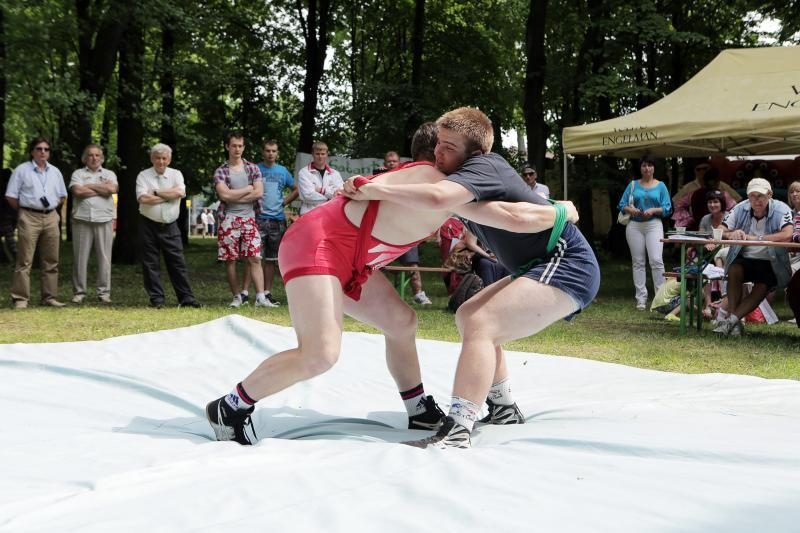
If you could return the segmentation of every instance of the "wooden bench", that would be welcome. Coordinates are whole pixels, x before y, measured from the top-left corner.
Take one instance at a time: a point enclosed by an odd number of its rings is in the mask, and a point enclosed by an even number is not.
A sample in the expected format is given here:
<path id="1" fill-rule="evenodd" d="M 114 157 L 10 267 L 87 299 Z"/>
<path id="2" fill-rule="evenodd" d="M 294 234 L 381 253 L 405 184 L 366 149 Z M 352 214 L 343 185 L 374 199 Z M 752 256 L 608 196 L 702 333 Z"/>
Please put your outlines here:
<path id="1" fill-rule="evenodd" d="M 402 299 L 405 299 L 405 291 L 410 282 L 410 276 L 407 276 L 407 273 L 416 271 L 423 272 L 434 272 L 445 273 L 452 272 L 452 270 L 444 267 L 427 267 L 421 266 L 415 267 L 390 265 L 383 268 L 382 270 L 388 272 L 395 272 L 399 274 L 395 284 L 399 294 Z"/>

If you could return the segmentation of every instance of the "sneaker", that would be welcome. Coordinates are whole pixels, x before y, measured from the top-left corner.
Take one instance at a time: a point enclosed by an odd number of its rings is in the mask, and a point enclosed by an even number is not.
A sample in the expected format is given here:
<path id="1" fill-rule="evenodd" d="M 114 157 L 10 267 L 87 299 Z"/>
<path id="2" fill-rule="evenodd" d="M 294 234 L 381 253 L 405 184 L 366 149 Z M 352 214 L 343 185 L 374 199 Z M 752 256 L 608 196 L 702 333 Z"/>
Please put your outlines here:
<path id="1" fill-rule="evenodd" d="M 713 330 L 713 332 L 718 334 L 722 336 L 729 336 L 735 325 L 726 319 L 718 322 L 717 325 Z"/>
<path id="2" fill-rule="evenodd" d="M 732 337 L 741 337 L 743 334 L 744 329 L 742 321 L 740 320 L 735 323 L 731 328 L 730 335 Z"/>
<path id="3" fill-rule="evenodd" d="M 420 292 L 416 294 L 413 298 L 414 303 L 421 305 L 432 305 L 431 301 L 427 296 L 424 291 L 420 291 Z"/>
<path id="4" fill-rule="evenodd" d="M 203 307 L 201 303 L 200 303 L 195 300 L 192 300 L 187 302 L 179 304 L 178 308 L 194 308 L 198 309 Z"/>
<path id="5" fill-rule="evenodd" d="M 250 415 L 254 412 L 254 405 L 245 410 L 238 410 L 230 407 L 223 397 L 209 403 L 206 407 L 206 415 L 218 441 L 235 441 L 242 445 L 250 445 L 257 440 L 253 425 L 252 420 Z"/>
<path id="6" fill-rule="evenodd" d="M 644 303 L 637 303 L 636 308 L 637 311 L 645 311 L 646 309 L 646 304 Z"/>
<path id="7" fill-rule="evenodd" d="M 71 302 L 75 304 L 81 304 L 83 303 L 85 299 L 85 295 L 81 294 L 76 294 L 72 297 Z"/>
<path id="8" fill-rule="evenodd" d="M 28 301 L 26 300 L 14 300 L 14 308 L 17 309 L 26 309 L 28 306 Z"/>
<path id="9" fill-rule="evenodd" d="M 278 307 L 278 303 L 273 303 L 268 294 L 267 296 L 260 299 L 257 298 L 255 304 L 255 308 L 271 308 Z"/>
<path id="10" fill-rule="evenodd" d="M 455 422 L 453 418 L 447 416 L 436 434 L 428 438 L 412 441 L 406 441 L 402 443 L 413 447 L 424 448 L 432 447 L 441 449 L 454 448 L 466 449 L 471 447 L 470 432 L 463 426 Z"/>
<path id="11" fill-rule="evenodd" d="M 501 405 L 495 404 L 492 400 L 487 398 L 486 401 L 488 408 L 488 415 L 478 421 L 484 424 L 501 425 L 524 424 L 526 421 L 516 403 L 509 405 Z"/>
<path id="12" fill-rule="evenodd" d="M 232 301 L 229 305 L 230 308 L 238 308 L 243 304 L 241 295 L 238 294 L 233 297 Z"/>
<path id="13" fill-rule="evenodd" d="M 42 304 L 44 306 L 56 308 L 62 308 L 66 306 L 64 303 L 59 301 L 54 298 L 50 298 L 50 299 L 43 301 Z"/>
<path id="14" fill-rule="evenodd" d="M 112 302 L 110 295 L 106 294 L 100 294 L 102 295 L 98 295 L 98 301 L 103 304 L 111 304 Z"/>
<path id="15" fill-rule="evenodd" d="M 446 416 L 436 403 L 432 396 L 430 395 L 421 399 L 425 407 L 425 412 L 409 417 L 408 429 L 423 430 L 435 430 L 439 428 L 443 422 Z"/>
<path id="16" fill-rule="evenodd" d="M 266 292 L 265 296 L 268 301 L 272 304 L 270 307 L 278 307 L 281 303 L 275 299 L 274 298 L 270 292 Z"/>
<path id="17" fill-rule="evenodd" d="M 241 303 L 244 304 L 248 302 L 249 300 L 249 293 L 247 292 L 242 291 L 240 294 Z"/>

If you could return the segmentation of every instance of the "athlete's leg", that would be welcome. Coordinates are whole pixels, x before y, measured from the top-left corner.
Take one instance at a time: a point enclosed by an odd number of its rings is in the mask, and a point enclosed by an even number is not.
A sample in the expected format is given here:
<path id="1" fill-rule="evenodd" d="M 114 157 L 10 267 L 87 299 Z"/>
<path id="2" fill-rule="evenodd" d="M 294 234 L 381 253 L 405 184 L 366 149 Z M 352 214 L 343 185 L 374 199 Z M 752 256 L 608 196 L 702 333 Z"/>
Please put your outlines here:
<path id="1" fill-rule="evenodd" d="M 461 306 L 456 315 L 456 322 L 462 337 L 463 344 L 456 372 L 453 395 L 478 404 L 485 399 L 497 370 L 505 368 L 497 361 L 498 349 L 505 342 L 526 337 L 537 333 L 556 321 L 574 312 L 576 308 L 574 300 L 566 293 L 557 288 L 523 277 L 513 280 L 506 278 L 486 288 Z"/>
<path id="2" fill-rule="evenodd" d="M 415 340 L 417 317 L 413 309 L 401 299 L 392 285 L 381 272 L 371 275 L 362 288 L 361 299 L 356 301 L 344 296 L 344 312 L 354 318 L 377 328 L 384 334 L 386 345 L 386 359 L 388 368 L 400 391 L 404 391 L 421 383 L 421 376 Z"/>
<path id="3" fill-rule="evenodd" d="M 278 353 L 265 360 L 248 376 L 243 380 L 242 385 L 248 396 L 256 401 L 282 390 L 297 382 L 309 379 L 330 369 L 338 359 L 340 351 L 343 322 L 342 315 L 342 303 L 343 295 L 340 282 L 336 277 L 324 275 L 294 277 L 286 286 L 286 291 L 291 319 L 298 338 L 298 347 Z"/>

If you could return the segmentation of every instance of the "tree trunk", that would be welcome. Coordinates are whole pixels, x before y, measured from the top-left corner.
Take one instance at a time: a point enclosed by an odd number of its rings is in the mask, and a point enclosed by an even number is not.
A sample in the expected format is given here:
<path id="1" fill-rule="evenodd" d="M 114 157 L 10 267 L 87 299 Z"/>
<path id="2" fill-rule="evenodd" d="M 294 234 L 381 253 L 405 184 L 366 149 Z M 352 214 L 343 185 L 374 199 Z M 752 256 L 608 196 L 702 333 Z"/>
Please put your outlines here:
<path id="1" fill-rule="evenodd" d="M 118 146 L 117 151 L 121 164 L 119 176 L 119 185 L 117 223 L 117 231 L 112 253 L 114 264 L 132 264 L 136 262 L 139 248 L 138 235 L 138 205 L 135 194 L 136 178 L 139 172 L 149 165 L 144 144 L 144 129 L 141 117 L 144 81 L 144 31 L 137 14 L 136 18 L 131 24 L 120 47 L 119 62 L 118 117 Z"/>
<path id="2" fill-rule="evenodd" d="M 5 127 L 7 86 L 6 77 L 6 58 L 5 18 L 5 8 L 0 4 L 0 168 L 4 162 Z M 5 194 L 5 191 L 0 191 L 0 194 Z"/>
<path id="3" fill-rule="evenodd" d="M 425 23 L 425 0 L 416 0 L 415 5 L 415 13 L 412 37 L 412 60 L 411 83 L 411 95 L 412 107 L 408 115 L 405 130 L 405 153 L 410 155 L 411 151 L 411 141 L 416 130 L 421 124 L 423 120 L 421 109 L 422 96 L 422 79 Z"/>
<path id="4" fill-rule="evenodd" d="M 305 41 L 306 54 L 305 63 L 305 77 L 303 87 L 303 105 L 298 145 L 298 151 L 310 153 L 314 138 L 317 109 L 319 85 L 324 72 L 324 64 L 328 43 L 328 32 L 332 8 L 330 0 L 308 0 L 308 9 L 307 16 L 303 18 L 301 0 L 297 0 L 296 5 Z"/>
<path id="5" fill-rule="evenodd" d="M 75 0 L 78 33 L 78 62 L 75 68 L 79 81 L 79 98 L 73 99 L 73 103 L 59 122 L 59 130 L 66 152 L 59 154 L 58 160 L 63 162 L 70 168 L 75 168 L 80 165 L 80 157 L 84 147 L 92 141 L 92 123 L 93 115 L 113 73 L 122 36 L 131 17 L 133 3 L 122 0 L 116 0 L 99 16 L 95 13 L 102 8 L 89 0 Z"/>
<path id="6" fill-rule="evenodd" d="M 544 97 L 546 62 L 545 34 L 546 15 L 548 0 L 530 0 L 530 10 L 526 26 L 526 50 L 527 58 L 526 75 L 524 85 L 524 99 L 523 106 L 527 136 L 528 161 L 536 165 L 540 180 L 544 181 L 546 142 L 550 133 L 545 120 L 544 111 Z"/>

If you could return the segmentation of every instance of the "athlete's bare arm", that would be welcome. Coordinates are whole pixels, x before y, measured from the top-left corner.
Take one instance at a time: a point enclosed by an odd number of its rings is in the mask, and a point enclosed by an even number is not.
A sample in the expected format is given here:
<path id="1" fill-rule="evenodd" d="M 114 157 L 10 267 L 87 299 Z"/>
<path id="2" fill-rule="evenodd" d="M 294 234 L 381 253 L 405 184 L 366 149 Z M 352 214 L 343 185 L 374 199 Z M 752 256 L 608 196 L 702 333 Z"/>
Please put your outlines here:
<path id="1" fill-rule="evenodd" d="M 472 193 L 463 186 L 449 180 L 444 180 L 431 184 L 389 184 L 374 182 L 362 185 L 359 189 L 355 190 L 351 187 L 345 187 L 343 194 L 348 197 L 355 200 L 384 200 L 412 206 L 416 209 L 437 211 L 452 210 L 458 206 L 472 202 L 474 198 Z"/>
<path id="2" fill-rule="evenodd" d="M 476 223 L 518 233 L 537 233 L 552 228 L 556 218 L 556 208 L 551 205 L 542 205 L 523 202 L 486 201 L 462 205 L 452 209 L 454 213 Z M 567 209 L 567 222 L 576 223 L 579 218 L 577 210 L 571 201 L 560 202 Z"/>

